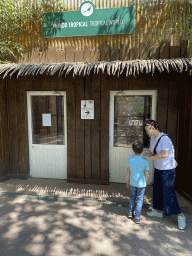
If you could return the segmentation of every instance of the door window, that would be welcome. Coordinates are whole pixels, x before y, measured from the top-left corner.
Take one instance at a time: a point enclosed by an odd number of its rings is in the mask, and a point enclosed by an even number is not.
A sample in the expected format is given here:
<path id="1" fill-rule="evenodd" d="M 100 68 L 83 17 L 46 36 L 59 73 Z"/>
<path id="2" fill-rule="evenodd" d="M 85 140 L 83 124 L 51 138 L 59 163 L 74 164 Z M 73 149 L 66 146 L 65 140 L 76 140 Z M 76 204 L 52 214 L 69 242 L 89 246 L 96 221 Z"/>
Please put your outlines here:
<path id="1" fill-rule="evenodd" d="M 51 96 L 32 96 L 31 98 L 32 110 L 32 144 L 40 144 L 61 145 L 65 145 L 64 130 L 64 97 L 62 96 L 53 95 Z"/>
<path id="2" fill-rule="evenodd" d="M 131 147 L 134 141 L 139 141 L 143 142 L 145 148 L 149 146 L 149 139 L 145 132 L 144 125 L 144 121 L 151 118 L 152 110 L 152 96 L 148 95 L 138 96 L 130 96 L 126 95 L 120 96 L 116 95 L 118 96 L 114 96 L 114 147 Z"/>

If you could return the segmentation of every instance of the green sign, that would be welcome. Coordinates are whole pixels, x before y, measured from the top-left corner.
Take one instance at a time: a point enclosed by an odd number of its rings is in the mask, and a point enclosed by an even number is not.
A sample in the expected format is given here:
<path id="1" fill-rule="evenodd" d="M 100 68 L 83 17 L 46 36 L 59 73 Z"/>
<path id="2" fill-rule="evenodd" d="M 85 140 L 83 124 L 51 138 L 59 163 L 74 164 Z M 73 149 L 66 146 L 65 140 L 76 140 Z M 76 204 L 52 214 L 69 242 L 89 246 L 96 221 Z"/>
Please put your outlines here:
<path id="1" fill-rule="evenodd" d="M 95 35 L 112 34 L 121 34 L 134 33 L 135 21 L 135 8 L 133 7 L 112 8 L 106 9 L 96 9 L 93 3 L 89 1 L 86 1 L 81 4 L 79 11 L 71 11 L 60 13 L 45 13 L 43 16 L 43 37 L 58 37 L 81 36 Z"/>

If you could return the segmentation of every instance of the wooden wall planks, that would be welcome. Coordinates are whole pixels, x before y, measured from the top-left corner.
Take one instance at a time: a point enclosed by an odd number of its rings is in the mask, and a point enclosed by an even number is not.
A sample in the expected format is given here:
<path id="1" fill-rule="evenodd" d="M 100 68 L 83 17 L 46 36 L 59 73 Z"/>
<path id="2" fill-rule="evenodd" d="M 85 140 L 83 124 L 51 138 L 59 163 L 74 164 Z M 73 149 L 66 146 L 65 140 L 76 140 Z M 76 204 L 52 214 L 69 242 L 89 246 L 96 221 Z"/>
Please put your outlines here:
<path id="1" fill-rule="evenodd" d="M 84 127 L 85 131 L 84 136 L 84 142 L 85 148 L 84 146 L 85 154 L 85 179 L 90 180 L 92 179 L 92 138 L 92 120 L 90 119 L 85 119 L 84 122 Z M 85 95 L 84 99 L 87 100 L 93 100 L 92 95 L 92 88 L 91 83 L 92 85 L 92 80 L 93 74 L 90 75 L 92 76 L 87 76 L 84 78 L 85 90 Z"/>
<path id="2" fill-rule="evenodd" d="M 172 140 L 173 144 L 176 149 L 177 146 L 177 128 L 178 128 L 176 124 L 177 124 L 177 120 L 178 112 L 176 111 L 177 109 L 177 103 L 178 87 L 176 82 L 177 76 L 177 74 L 174 75 L 176 76 L 172 76 L 172 78 L 169 83 L 168 105 L 167 118 L 166 122 L 167 124 L 167 133 L 170 137 Z"/>
<path id="3" fill-rule="evenodd" d="M 125 90 L 158 90 L 157 116 L 157 120 L 160 126 L 160 130 L 169 134 L 173 141 L 175 147 L 180 148 L 177 143 L 183 147 L 191 148 L 191 141 L 188 136 L 191 136 L 191 119 L 192 107 L 190 102 L 191 92 L 187 88 L 184 95 L 188 99 L 180 101 L 185 105 L 184 109 L 178 101 L 181 97 L 178 91 L 182 83 L 181 74 L 176 75 L 173 73 L 168 74 L 164 72 L 160 74 L 155 72 L 154 76 L 141 74 L 135 77 L 131 76 L 126 77 L 124 73 L 109 76 L 106 72 L 95 74 L 92 71 L 90 75 L 85 77 L 79 76 L 73 77 L 72 73 L 58 77 L 58 74 L 52 76 L 40 75 L 33 77 L 22 77 L 17 80 L 14 76 L 8 81 L 7 92 L 6 96 L 4 81 L 0 80 L 1 91 L 0 98 L 0 117 L 6 120 L 6 108 L 8 109 L 9 139 L 4 136 L 0 148 L 0 154 L 3 158 L 0 163 L 0 172 L 7 170 L 7 166 L 10 166 L 14 175 L 19 174 L 26 177 L 28 173 L 28 153 L 26 119 L 25 110 L 26 112 L 25 92 L 31 90 L 35 91 L 46 90 L 63 90 L 67 92 L 67 113 L 68 181 L 103 183 L 107 183 L 109 179 L 109 107 L 110 91 Z M 150 48 L 148 44 L 141 43 L 139 48 L 129 48 L 129 44 L 122 44 L 120 49 L 110 49 L 110 45 L 103 45 L 102 50 L 91 50 L 89 46 L 85 46 L 84 51 L 75 51 L 75 48 L 71 46 L 62 52 L 54 48 L 50 53 L 47 53 L 44 60 L 51 60 L 58 63 L 62 58 L 66 61 L 76 62 L 106 61 L 122 60 L 123 61 L 136 58 L 176 58 L 186 56 L 186 50 L 187 44 L 184 40 L 180 46 L 170 47 L 170 42 L 161 42 L 160 46 Z M 94 100 L 95 110 L 95 120 L 82 120 L 80 116 L 81 113 L 80 108 L 81 100 Z M 184 142 L 178 141 L 179 136 L 185 131 Z M 181 160 L 185 159 L 191 165 L 191 156 L 189 152 L 187 159 L 182 156 Z M 0 128 L 6 136 L 6 123 Z M 10 152 L 4 148 L 10 143 Z M 178 119 L 178 112 L 180 107 L 182 111 L 179 115 L 180 119 Z M 178 123 L 182 129 L 178 130 L 176 123 Z M 180 155 L 183 149 L 179 149 Z M 187 126 L 182 124 L 186 122 Z M 180 124 L 179 120 L 183 120 Z"/>
<path id="4" fill-rule="evenodd" d="M 84 119 L 81 119 L 81 100 L 84 100 L 84 80 L 83 76 L 81 76 L 76 79 L 75 82 L 75 87 L 76 95 L 75 99 L 76 115 L 76 131 L 75 142 L 76 148 L 75 146 L 76 152 L 76 171 L 77 179 L 84 179 L 85 159 L 85 150 L 84 125 Z"/>
<path id="5" fill-rule="evenodd" d="M 178 163 L 177 171 L 176 188 L 179 188 L 179 191 L 183 191 L 192 198 L 191 177 L 192 155 L 192 151 L 191 153 L 192 147 L 192 103 L 191 76 L 187 76 L 186 74 L 182 74 L 177 81 L 179 84 L 183 84 L 179 88 L 177 101 L 177 105 L 179 109 L 178 117 L 178 121 L 177 146 L 177 153 L 176 155 Z M 182 167 L 184 163 L 185 168 Z"/>
<path id="6" fill-rule="evenodd" d="M 18 153 L 19 171 L 19 175 L 26 177 L 26 179 L 29 174 L 29 160 L 28 139 L 28 133 L 26 133 L 27 127 L 27 118 L 26 99 L 26 95 L 25 95 L 27 91 L 32 90 L 32 77 L 28 76 L 24 77 L 19 77 L 17 81 L 18 83 L 16 97 L 16 102 L 18 111 L 17 116 L 17 128 L 18 148 Z"/>
<path id="7" fill-rule="evenodd" d="M 84 180 L 107 181 L 109 177 L 109 164 L 108 160 L 109 148 L 109 96 L 110 90 L 149 90 L 158 89 L 157 120 L 160 126 L 160 130 L 169 134 L 172 139 L 175 146 L 177 141 L 178 133 L 175 123 L 178 123 L 177 119 L 179 106 L 177 102 L 178 94 L 177 90 L 178 86 L 177 81 L 181 81 L 177 78 L 173 79 L 175 73 L 170 76 L 162 73 L 160 79 L 156 73 L 153 77 L 149 75 L 130 76 L 126 79 L 122 74 L 120 77 L 107 75 L 106 73 L 92 74 L 86 77 L 80 76 L 73 78 L 72 74 L 58 78 L 56 77 L 37 76 L 36 78 L 28 77 L 20 77 L 17 81 L 16 78 L 8 81 L 8 92 L 7 96 L 8 100 L 9 134 L 10 147 L 10 166 L 13 170 L 13 174 L 19 174 L 25 176 L 28 174 L 28 160 L 26 128 L 25 104 L 24 93 L 29 90 L 55 90 L 60 89 L 67 91 L 68 147 L 68 178 L 74 180 Z M 95 120 L 82 120 L 80 116 L 80 104 L 82 99 L 90 100 L 94 100 L 95 106 Z M 189 108 L 189 101 L 184 111 L 190 113 Z M 41 88 L 37 87 L 41 84 Z"/>
<path id="8" fill-rule="evenodd" d="M 167 75 L 168 74 L 162 74 L 160 78 L 159 77 L 158 86 L 158 92 L 157 109 L 157 119 L 159 126 L 160 131 L 167 133 L 167 120 L 168 102 L 168 97 L 169 83 L 169 79 Z"/>
<path id="9" fill-rule="evenodd" d="M 101 167 L 100 165 L 101 173 L 101 180 L 103 180 L 108 181 L 109 179 L 109 109 L 110 95 L 109 84 L 110 86 L 109 80 L 109 76 L 105 74 L 102 74 L 101 77 L 101 125 L 100 136 L 101 140 L 100 144 L 101 150 Z"/>
<path id="10" fill-rule="evenodd" d="M 73 179 L 77 178 L 76 175 L 76 117 L 76 100 L 75 102 L 76 95 L 76 91 L 74 90 L 75 86 L 75 82 L 73 76 L 72 78 L 72 74 L 70 74 L 65 78 L 67 89 L 67 158 L 68 174 L 68 178 L 73 178 Z"/>
<path id="11" fill-rule="evenodd" d="M 9 165 L 10 167 L 9 158 L 9 147 L 8 128 L 8 124 L 7 105 L 6 84 L 6 80 L 4 80 L 0 78 L 0 125 L 1 123 L 0 128 L 0 175 L 6 175 L 7 172 L 9 172 Z"/>
<path id="12" fill-rule="evenodd" d="M 0 127 L 0 174 L 3 174 L 4 172 L 4 165 L 3 161 L 4 163 L 3 156 L 3 143 L 2 138 L 3 140 L 2 131 L 2 125 Z M 5 110 L 4 109 L 3 103 L 2 105 L 3 99 L 2 100 L 3 96 L 3 91 L 5 87 L 4 85 L 4 81 L 1 78 L 0 89 L 0 124 L 4 124 L 2 123 L 4 122 L 2 114 Z M 7 129 L 8 131 L 8 126 Z"/>
<path id="13" fill-rule="evenodd" d="M 91 120 L 85 120 L 85 131 L 84 135 L 85 140 L 84 145 L 85 145 L 84 147 L 85 157 L 84 155 L 85 161 L 85 166 L 84 175 L 85 179 L 90 180 L 92 179 L 92 143 Z"/>
<path id="14" fill-rule="evenodd" d="M 100 168 L 101 158 L 100 146 L 101 142 L 100 132 L 101 122 L 101 101 L 100 97 L 101 91 L 100 82 L 100 78 L 101 74 L 100 73 L 98 74 L 93 76 L 92 79 L 92 98 L 94 101 L 94 118 L 91 123 L 92 123 L 92 169 L 92 179 L 95 180 L 100 180 L 101 176 L 101 172 Z"/>
<path id="15" fill-rule="evenodd" d="M 18 143 L 18 126 L 17 128 L 18 120 L 18 112 L 19 112 L 16 99 L 16 92 L 17 94 L 16 85 L 16 78 L 14 75 L 10 81 L 9 79 L 7 90 L 8 113 L 9 127 L 8 125 L 9 133 L 9 142 L 10 162 L 10 167 L 12 171 L 13 174 L 19 174 L 19 161 L 18 156 L 19 152 Z"/>
<path id="16" fill-rule="evenodd" d="M 189 99 L 191 99 L 190 106 L 190 118 L 189 133 L 189 139 L 188 158 L 187 163 L 188 161 L 188 175 L 191 175 L 192 158 L 192 90 L 190 86 L 189 95 Z M 191 192 L 191 197 L 192 195 L 192 190 Z M 191 185 L 190 183 L 190 187 L 191 189 Z"/>

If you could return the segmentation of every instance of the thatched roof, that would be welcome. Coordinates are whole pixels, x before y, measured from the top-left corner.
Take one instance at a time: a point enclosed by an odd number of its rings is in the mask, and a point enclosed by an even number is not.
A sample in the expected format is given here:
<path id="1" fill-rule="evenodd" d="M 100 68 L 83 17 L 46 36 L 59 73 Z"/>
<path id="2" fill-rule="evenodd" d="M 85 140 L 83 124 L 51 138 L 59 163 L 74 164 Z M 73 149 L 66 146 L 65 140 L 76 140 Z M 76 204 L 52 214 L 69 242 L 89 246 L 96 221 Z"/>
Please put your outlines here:
<path id="1" fill-rule="evenodd" d="M 117 75 L 121 74 L 125 71 L 127 76 L 132 75 L 136 75 L 142 73 L 146 74 L 150 73 L 153 75 L 156 70 L 160 72 L 174 70 L 172 71 L 181 72 L 186 71 L 190 68 L 192 68 L 192 58 L 179 58 L 177 59 L 170 59 L 148 60 L 136 60 L 124 61 L 104 62 L 84 63 L 74 62 L 76 63 L 69 62 L 71 63 L 50 63 L 28 64 L 4 64 L 0 65 L 0 74 L 3 78 L 7 77 L 11 77 L 15 73 L 17 77 L 21 76 L 30 75 L 35 76 L 39 74 L 53 75 L 58 72 L 59 77 L 64 74 L 67 75 L 72 71 L 74 76 L 83 74 L 84 76 L 89 75 L 92 70 L 95 73 L 97 73 L 101 70 L 103 73 L 106 69 L 107 74 Z"/>

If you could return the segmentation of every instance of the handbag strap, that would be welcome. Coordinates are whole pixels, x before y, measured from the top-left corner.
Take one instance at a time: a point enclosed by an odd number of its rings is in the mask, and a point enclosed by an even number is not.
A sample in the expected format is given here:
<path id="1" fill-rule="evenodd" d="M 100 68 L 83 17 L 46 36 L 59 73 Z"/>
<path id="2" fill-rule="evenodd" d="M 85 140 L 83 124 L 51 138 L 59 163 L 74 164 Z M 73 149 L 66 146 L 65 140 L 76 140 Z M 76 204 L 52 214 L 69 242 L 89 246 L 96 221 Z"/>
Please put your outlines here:
<path id="1" fill-rule="evenodd" d="M 157 151 L 156 150 L 158 145 L 160 141 L 163 136 L 169 136 L 167 134 L 163 134 L 158 140 L 155 146 L 153 152 L 155 156 L 157 153 Z"/>

